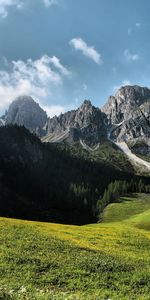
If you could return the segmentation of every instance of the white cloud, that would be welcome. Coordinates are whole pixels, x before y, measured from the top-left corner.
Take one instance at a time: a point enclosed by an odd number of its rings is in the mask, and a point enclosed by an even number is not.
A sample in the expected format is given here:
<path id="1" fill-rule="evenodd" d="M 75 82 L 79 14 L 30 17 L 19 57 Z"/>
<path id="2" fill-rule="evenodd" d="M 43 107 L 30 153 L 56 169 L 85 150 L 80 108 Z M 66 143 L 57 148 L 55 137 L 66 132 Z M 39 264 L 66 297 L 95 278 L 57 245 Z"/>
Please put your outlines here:
<path id="1" fill-rule="evenodd" d="M 15 8 L 18 10 L 22 9 L 24 6 L 26 2 L 25 0 L 0 0 L 0 17 L 5 18 L 9 15 L 8 14 L 9 9 L 14 7 Z M 40 1 L 44 4 L 46 8 L 48 8 L 53 5 L 58 5 L 60 2 L 60 0 L 37 0 Z"/>
<path id="2" fill-rule="evenodd" d="M 95 63 L 100 64 L 101 64 L 102 60 L 101 59 L 101 54 L 97 52 L 93 46 L 88 46 L 85 41 L 81 38 L 74 38 L 68 43 L 76 50 L 78 50 L 82 51 L 83 55 L 84 55 L 92 59 Z"/>
<path id="3" fill-rule="evenodd" d="M 53 105 L 49 106 L 45 105 L 47 106 L 42 106 L 45 111 L 46 111 L 48 116 L 52 117 L 56 115 L 60 115 L 60 114 L 65 112 L 65 107 L 60 105 Z"/>
<path id="4" fill-rule="evenodd" d="M 58 4 L 58 0 L 42 0 L 43 4 L 44 2 L 45 7 L 49 7 L 53 5 L 57 5 Z"/>
<path id="5" fill-rule="evenodd" d="M 136 23 L 135 24 L 133 27 L 129 27 L 128 30 L 128 35 L 131 36 L 133 36 L 131 35 L 135 32 L 135 28 L 138 29 L 140 29 L 141 25 L 142 24 L 138 22 Z"/>
<path id="6" fill-rule="evenodd" d="M 9 65 L 7 61 L 7 67 L 9 71 L 4 70 L 0 70 L 0 111 L 4 110 L 13 99 L 20 95 L 24 95 L 25 94 L 30 95 L 41 104 L 43 103 L 40 101 L 47 99 L 47 97 L 51 95 L 52 89 L 62 85 L 64 76 L 68 74 L 66 68 L 61 64 L 62 69 L 64 68 L 66 72 L 62 74 L 61 70 L 56 70 L 54 65 L 52 70 L 53 63 L 51 61 L 52 58 L 44 54 L 40 59 L 35 60 L 29 59 L 25 62 L 21 60 L 12 61 Z M 54 107 L 52 107 L 50 111 L 54 111 Z M 58 106 L 56 110 L 58 112 Z"/>
<path id="7" fill-rule="evenodd" d="M 86 91 L 87 91 L 87 87 L 88 88 L 86 84 L 84 82 L 83 86 L 83 90 Z"/>
<path id="8" fill-rule="evenodd" d="M 126 80 L 122 81 L 121 87 L 122 86 L 132 85 L 131 84 L 131 82 L 129 80 Z"/>
<path id="9" fill-rule="evenodd" d="M 67 76 L 71 75 L 71 72 L 65 67 L 61 64 L 59 59 L 55 56 L 51 57 L 53 58 L 49 58 L 49 62 L 55 66 L 55 67 L 61 71 L 61 73 Z"/>
<path id="10" fill-rule="evenodd" d="M 51 106 L 47 105 L 41 105 L 44 110 L 46 111 L 48 116 L 52 117 L 57 115 L 58 116 L 62 113 L 76 109 L 77 103 L 76 104 L 76 99 L 75 98 L 75 102 L 74 100 L 75 103 L 70 104 L 72 105 L 49 105 Z"/>
<path id="11" fill-rule="evenodd" d="M 17 9 L 21 9 L 23 6 L 23 2 L 20 0 L 0 0 L 0 15 L 2 18 L 6 18 L 8 14 L 8 9 L 11 7 L 15 7 Z"/>
<path id="12" fill-rule="evenodd" d="M 135 54 L 132 53 L 128 50 L 130 49 L 126 49 L 124 52 L 124 56 L 125 58 L 128 62 L 137 61 L 139 59 L 139 55 L 135 53 Z"/>
<path id="13" fill-rule="evenodd" d="M 138 22 L 135 24 L 137 28 L 140 28 L 141 27 L 141 23 Z"/>

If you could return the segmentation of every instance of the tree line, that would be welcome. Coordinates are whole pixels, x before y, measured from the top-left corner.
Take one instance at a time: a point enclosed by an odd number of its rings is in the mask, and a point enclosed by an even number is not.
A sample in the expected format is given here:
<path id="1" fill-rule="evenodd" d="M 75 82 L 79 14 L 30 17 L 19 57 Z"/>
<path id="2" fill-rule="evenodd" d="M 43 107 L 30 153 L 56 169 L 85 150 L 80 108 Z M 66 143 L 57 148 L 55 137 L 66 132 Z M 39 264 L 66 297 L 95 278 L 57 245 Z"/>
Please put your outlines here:
<path id="1" fill-rule="evenodd" d="M 113 182 L 109 183 L 108 187 L 105 190 L 102 198 L 98 200 L 97 205 L 97 214 L 99 215 L 108 204 L 115 202 L 117 202 L 121 196 L 130 195 L 128 194 L 135 193 L 150 193 L 150 184 L 145 184 L 142 179 L 140 179 L 136 181 L 133 179 L 129 182 L 125 181 L 127 180 L 120 181 L 122 180 L 116 180 Z"/>
<path id="2" fill-rule="evenodd" d="M 136 187 L 141 178 L 140 188 L 139 191 L 150 190 L 147 186 L 150 182 L 150 178 L 140 177 L 134 175 L 128 172 L 123 172 L 103 163 L 85 159 L 79 156 L 75 156 L 70 152 L 63 150 L 58 145 L 48 144 L 44 144 L 35 136 L 23 127 L 13 126 L 7 126 L 0 129 L 0 212 L 1 216 L 15 217 L 27 219 L 36 220 L 75 224 L 83 224 L 97 221 L 97 201 L 101 210 L 110 202 L 116 199 L 116 195 L 119 195 L 126 190 L 124 181 L 129 190 L 130 183 L 133 179 L 132 190 L 133 192 L 137 190 Z"/>

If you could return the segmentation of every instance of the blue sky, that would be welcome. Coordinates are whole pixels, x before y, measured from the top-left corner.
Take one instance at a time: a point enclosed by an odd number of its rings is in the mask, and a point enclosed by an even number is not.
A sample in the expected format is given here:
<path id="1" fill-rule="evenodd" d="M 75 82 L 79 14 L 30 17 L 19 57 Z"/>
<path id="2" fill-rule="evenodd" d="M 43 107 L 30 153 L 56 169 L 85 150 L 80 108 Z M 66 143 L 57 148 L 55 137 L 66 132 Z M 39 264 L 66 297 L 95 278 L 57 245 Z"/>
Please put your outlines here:
<path id="1" fill-rule="evenodd" d="M 102 106 L 110 95 L 114 94 L 117 89 L 122 85 L 131 84 L 137 84 L 150 87 L 150 19 L 149 15 L 150 9 L 150 0 L 87 0 L 0 0 L 0 113 L 3 113 L 13 99 L 19 95 L 24 94 L 28 94 L 34 97 L 47 112 L 52 116 L 61 112 L 78 107 L 84 99 L 90 99 L 95 106 Z"/>

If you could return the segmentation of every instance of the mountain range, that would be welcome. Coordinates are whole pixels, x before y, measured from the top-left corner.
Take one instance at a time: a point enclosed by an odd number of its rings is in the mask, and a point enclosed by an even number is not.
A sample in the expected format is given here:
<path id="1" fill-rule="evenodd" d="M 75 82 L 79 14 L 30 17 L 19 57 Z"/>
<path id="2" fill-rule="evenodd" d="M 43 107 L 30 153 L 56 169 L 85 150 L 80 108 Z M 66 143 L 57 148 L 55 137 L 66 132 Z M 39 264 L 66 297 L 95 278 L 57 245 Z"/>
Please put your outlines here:
<path id="1" fill-rule="evenodd" d="M 71 144 L 78 142 L 85 148 L 93 151 L 99 148 L 100 145 L 109 140 L 116 143 L 121 143 L 125 142 L 135 152 L 140 155 L 150 156 L 150 89 L 138 86 L 123 86 L 116 92 L 115 96 L 110 96 L 105 105 L 101 108 L 97 108 L 92 105 L 91 101 L 85 100 L 79 108 L 51 118 L 47 116 L 46 112 L 29 96 L 23 96 L 19 97 L 12 102 L 4 116 L 0 118 L 0 126 L 12 124 L 22 125 L 39 136 L 43 142 L 59 143 L 64 142 Z"/>
<path id="2" fill-rule="evenodd" d="M 9 124 L 14 124 L 23 125 L 32 132 L 35 132 L 39 135 L 47 137 L 49 141 L 53 141 L 54 137 L 61 133 L 64 134 L 70 132 L 70 136 L 73 142 L 79 139 L 87 140 L 87 143 L 92 145 L 105 140 L 111 131 L 112 138 L 120 141 L 124 140 L 128 141 L 133 139 L 138 140 L 144 139 L 145 141 L 149 142 L 150 134 L 150 89 L 138 86 L 125 86 L 120 88 L 114 96 L 110 96 L 105 105 L 100 109 L 93 106 L 89 100 L 85 100 L 81 106 L 77 110 L 73 110 L 52 118 L 48 118 L 45 111 L 29 96 L 21 96 L 14 100 L 9 107 L 8 111 L 6 113 L 0 120 L 0 125 Z"/>
<path id="3" fill-rule="evenodd" d="M 102 108 L 94 107 L 89 100 L 85 100 L 79 108 L 54 117 L 49 118 L 44 110 L 29 96 L 21 96 L 13 101 L 5 114 L 0 119 L 0 212 L 1 216 L 74 224 L 83 224 L 96 221 L 97 215 L 97 202 L 102 209 L 112 200 L 107 191 L 108 187 L 115 189 L 115 198 L 119 192 L 120 188 L 129 192 L 150 190 L 150 89 L 136 86 L 126 86 L 120 88 L 115 96 L 111 96 Z"/>

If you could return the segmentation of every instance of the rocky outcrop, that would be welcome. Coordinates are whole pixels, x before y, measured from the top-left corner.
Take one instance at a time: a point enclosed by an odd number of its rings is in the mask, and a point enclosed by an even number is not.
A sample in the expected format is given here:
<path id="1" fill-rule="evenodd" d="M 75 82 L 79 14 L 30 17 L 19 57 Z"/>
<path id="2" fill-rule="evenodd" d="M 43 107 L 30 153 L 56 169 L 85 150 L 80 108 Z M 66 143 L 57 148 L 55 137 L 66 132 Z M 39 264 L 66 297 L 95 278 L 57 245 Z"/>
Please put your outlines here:
<path id="1" fill-rule="evenodd" d="M 62 114 L 58 117 L 55 116 L 54 118 L 48 120 L 47 125 L 47 135 L 48 137 L 47 141 L 58 141 L 58 134 L 60 135 L 59 140 L 63 141 L 61 140 L 64 135 L 64 139 L 70 142 L 74 142 L 77 141 L 82 140 L 89 145 L 93 146 L 94 145 L 105 140 L 107 136 L 107 130 L 105 122 L 105 116 L 100 110 L 100 109 L 93 106 L 89 100 L 85 100 L 81 106 L 76 110 L 71 111 L 64 114 Z"/>
<path id="2" fill-rule="evenodd" d="M 39 106 L 39 104 L 34 101 L 31 97 L 27 96 L 21 96 L 14 100 L 9 107 L 8 111 L 6 115 L 6 125 L 12 124 L 16 124 L 20 126 L 24 126 L 32 132 L 34 132 L 38 134 L 39 135 L 43 134 L 42 133 L 43 128 L 47 120 L 47 116 L 45 111 Z"/>
<path id="3" fill-rule="evenodd" d="M 11 124 L 24 125 L 26 128 L 40 136 L 44 142 L 55 142 L 59 143 L 65 141 L 72 143 L 79 141 L 83 144 L 93 148 L 107 139 L 110 139 L 116 142 L 126 141 L 127 143 L 132 141 L 136 142 L 143 141 L 148 144 L 150 140 L 150 89 L 144 87 L 134 86 L 124 86 L 119 89 L 115 96 L 110 96 L 106 104 L 100 109 L 93 106 L 89 100 L 85 100 L 79 108 L 51 118 L 47 118 L 46 112 L 29 96 L 18 97 L 10 106 L 7 113 L 0 120 L 0 126 Z"/>
<path id="4" fill-rule="evenodd" d="M 102 110 L 107 116 L 108 131 L 111 132 L 111 138 L 118 141 L 124 141 L 124 140 L 128 142 L 133 140 L 136 141 L 143 140 L 148 141 L 150 138 L 150 89 L 142 87 L 136 86 L 126 86 L 120 88 L 114 97 L 109 97 L 107 103 L 103 106 Z"/>
<path id="5" fill-rule="evenodd" d="M 137 109 L 143 104 L 148 101 L 150 101 L 150 89 L 144 87 L 134 86 L 124 86 L 119 89 L 115 95 L 116 96 L 110 96 L 107 102 L 102 108 L 101 110 L 106 114 L 109 122 L 109 124 L 117 124 L 132 117 L 133 117 L 133 112 Z"/>
<path id="6" fill-rule="evenodd" d="M 147 143 L 146 143 L 143 141 L 140 142 L 140 141 L 136 143 L 132 143 L 130 149 L 131 147 L 132 152 L 134 152 L 136 154 L 140 154 L 145 156 L 150 157 L 150 141 Z"/>

